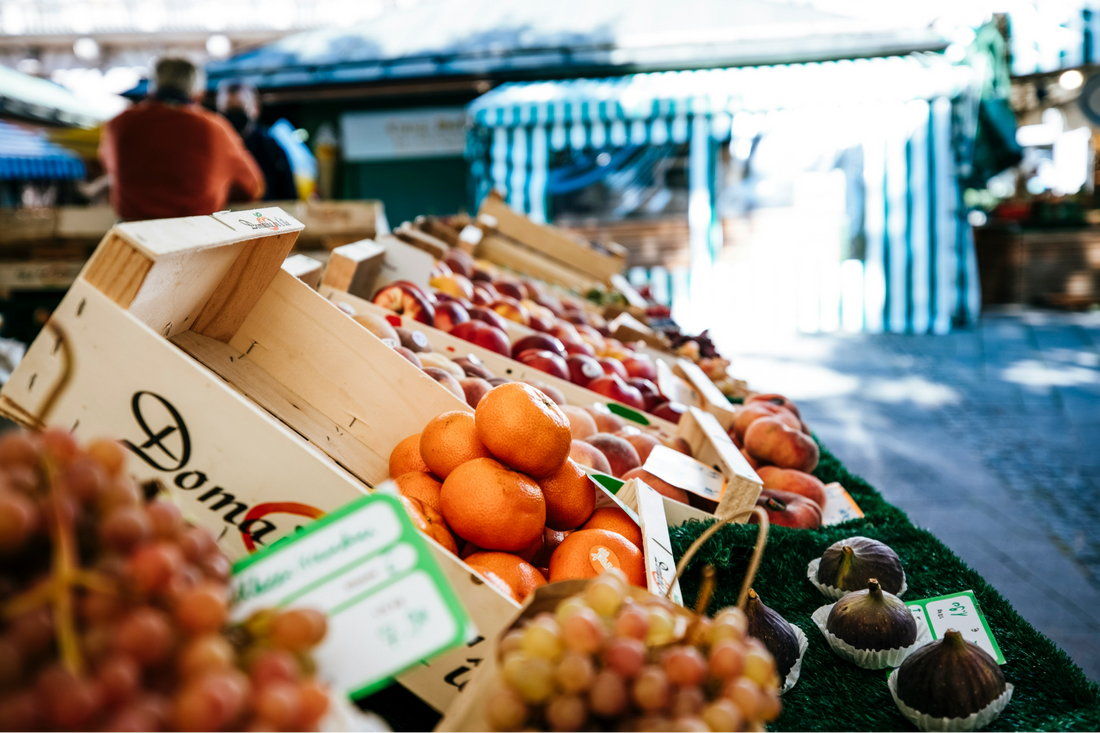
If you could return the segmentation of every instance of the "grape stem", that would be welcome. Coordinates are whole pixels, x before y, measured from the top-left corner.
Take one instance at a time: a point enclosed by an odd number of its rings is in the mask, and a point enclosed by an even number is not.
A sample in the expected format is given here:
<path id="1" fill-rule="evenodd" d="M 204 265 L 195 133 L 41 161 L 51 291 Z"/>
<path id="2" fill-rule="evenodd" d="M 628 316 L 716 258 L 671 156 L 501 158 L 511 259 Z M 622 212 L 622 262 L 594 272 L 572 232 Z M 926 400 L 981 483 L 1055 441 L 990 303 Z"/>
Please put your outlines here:
<path id="1" fill-rule="evenodd" d="M 72 588 L 79 568 L 75 553 L 76 546 L 71 517 L 63 510 L 60 491 L 56 477 L 56 469 L 47 457 L 43 466 L 49 494 L 49 499 L 53 506 L 50 534 L 54 545 L 53 559 L 54 577 L 50 582 L 53 590 L 52 599 L 54 615 L 54 623 L 61 660 L 65 667 L 74 675 L 81 675 L 84 666 L 74 622 Z"/>

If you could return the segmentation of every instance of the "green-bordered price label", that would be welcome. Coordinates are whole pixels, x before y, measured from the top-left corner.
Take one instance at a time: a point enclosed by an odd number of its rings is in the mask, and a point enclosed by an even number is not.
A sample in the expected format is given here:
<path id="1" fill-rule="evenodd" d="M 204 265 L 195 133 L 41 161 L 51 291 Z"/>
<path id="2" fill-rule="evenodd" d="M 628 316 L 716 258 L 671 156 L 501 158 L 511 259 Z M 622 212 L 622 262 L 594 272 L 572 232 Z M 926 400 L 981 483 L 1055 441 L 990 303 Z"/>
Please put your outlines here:
<path id="1" fill-rule="evenodd" d="M 923 617 L 934 639 L 940 639 L 948 629 L 955 629 L 967 640 L 976 644 L 994 658 L 999 665 L 1006 662 L 971 589 L 962 592 L 906 603 L 915 617 Z"/>
<path id="2" fill-rule="evenodd" d="M 237 562 L 231 582 L 234 620 L 242 620 L 261 608 L 310 607 L 328 614 L 328 634 L 315 654 L 321 679 L 355 699 L 387 686 L 396 674 L 464 642 L 469 626 L 467 615 L 424 542 L 396 498 L 376 493 L 353 502 L 311 524 L 294 537 Z"/>

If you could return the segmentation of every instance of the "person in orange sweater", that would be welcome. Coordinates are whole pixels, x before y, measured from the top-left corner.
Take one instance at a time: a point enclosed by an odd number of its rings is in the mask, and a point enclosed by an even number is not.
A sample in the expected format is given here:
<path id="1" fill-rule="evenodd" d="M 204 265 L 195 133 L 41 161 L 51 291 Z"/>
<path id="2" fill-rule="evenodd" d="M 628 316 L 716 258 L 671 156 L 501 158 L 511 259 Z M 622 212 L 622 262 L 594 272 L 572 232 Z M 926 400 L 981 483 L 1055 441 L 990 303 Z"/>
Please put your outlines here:
<path id="1" fill-rule="evenodd" d="M 224 210 L 229 201 L 256 201 L 264 195 L 264 179 L 261 170 L 228 120 L 197 103 L 203 92 L 199 70 L 188 60 L 177 58 L 162 58 L 156 64 L 151 96 L 106 122 L 100 142 L 99 157 L 110 179 L 112 207 L 123 220 L 137 220 L 205 215 Z"/>

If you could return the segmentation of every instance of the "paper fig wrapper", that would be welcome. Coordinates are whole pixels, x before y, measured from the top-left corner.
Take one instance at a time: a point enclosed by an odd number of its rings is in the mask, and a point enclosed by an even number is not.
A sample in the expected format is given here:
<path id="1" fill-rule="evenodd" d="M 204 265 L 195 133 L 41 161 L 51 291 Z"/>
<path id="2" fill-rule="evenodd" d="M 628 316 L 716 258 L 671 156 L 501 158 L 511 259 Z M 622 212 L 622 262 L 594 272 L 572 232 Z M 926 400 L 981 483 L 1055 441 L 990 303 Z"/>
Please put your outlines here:
<path id="1" fill-rule="evenodd" d="M 808 647 L 808 640 L 804 632 L 797 626 L 788 622 L 792 629 L 798 641 L 799 651 L 798 658 L 786 677 L 778 694 L 783 695 L 795 685 L 799 678 L 802 662 Z"/>
<path id="2" fill-rule="evenodd" d="M 832 586 L 820 583 L 817 578 L 821 558 L 816 558 L 810 561 L 807 570 L 807 576 L 810 581 L 824 596 L 833 600 L 838 600 L 849 592 Z M 903 572 L 902 585 L 900 590 L 893 595 L 901 597 L 907 589 L 907 583 Z"/>
<path id="3" fill-rule="evenodd" d="M 961 731 L 972 731 L 984 728 L 1000 715 L 1009 703 L 1014 689 L 1012 684 L 1008 683 L 1004 692 L 983 709 L 966 717 L 960 718 L 939 718 L 924 714 L 908 706 L 898 697 L 897 688 L 898 671 L 895 669 L 888 677 L 888 686 L 895 703 L 903 716 L 922 731 L 950 732 Z"/>
<path id="4" fill-rule="evenodd" d="M 842 658 L 864 668 L 871 669 L 882 669 L 899 666 L 910 653 L 933 640 L 931 633 L 923 619 L 916 618 L 917 628 L 916 640 L 909 647 L 884 650 L 868 650 L 858 649 L 826 630 L 826 622 L 835 603 L 818 608 L 812 615 L 813 620 L 834 652 Z"/>

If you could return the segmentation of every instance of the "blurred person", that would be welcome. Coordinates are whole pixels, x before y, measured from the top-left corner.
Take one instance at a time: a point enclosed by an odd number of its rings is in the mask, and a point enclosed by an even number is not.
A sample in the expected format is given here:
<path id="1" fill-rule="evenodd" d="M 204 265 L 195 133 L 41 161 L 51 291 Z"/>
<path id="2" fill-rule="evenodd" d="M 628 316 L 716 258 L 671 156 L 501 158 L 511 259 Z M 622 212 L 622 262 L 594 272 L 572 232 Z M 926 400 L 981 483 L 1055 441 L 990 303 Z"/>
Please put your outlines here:
<path id="1" fill-rule="evenodd" d="M 199 103 L 205 87 L 201 72 L 189 60 L 168 57 L 157 60 L 149 97 L 118 115 L 104 126 L 99 152 L 100 159 L 111 178 L 111 201 L 116 213 L 125 220 L 135 220 L 206 215 L 225 209 L 228 201 L 252 201 L 260 199 L 264 192 L 264 180 L 261 170 L 230 123 L 220 115 L 205 109 Z"/>
<path id="2" fill-rule="evenodd" d="M 247 148 L 262 170 L 266 186 L 265 200 L 296 200 L 298 196 L 292 168 L 287 153 L 271 134 L 268 128 L 259 122 L 260 102 L 257 90 L 250 85 L 238 82 L 228 82 L 218 88 L 217 110 L 226 117 L 243 139 Z"/>

